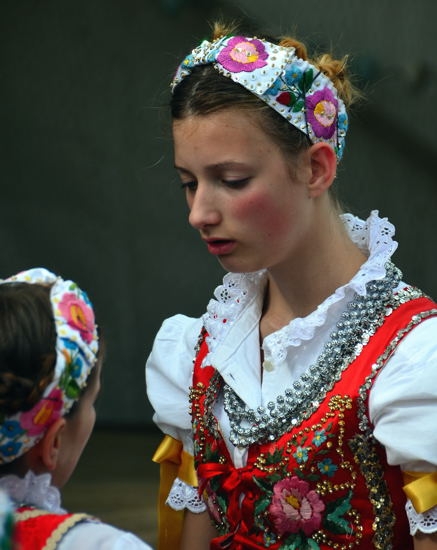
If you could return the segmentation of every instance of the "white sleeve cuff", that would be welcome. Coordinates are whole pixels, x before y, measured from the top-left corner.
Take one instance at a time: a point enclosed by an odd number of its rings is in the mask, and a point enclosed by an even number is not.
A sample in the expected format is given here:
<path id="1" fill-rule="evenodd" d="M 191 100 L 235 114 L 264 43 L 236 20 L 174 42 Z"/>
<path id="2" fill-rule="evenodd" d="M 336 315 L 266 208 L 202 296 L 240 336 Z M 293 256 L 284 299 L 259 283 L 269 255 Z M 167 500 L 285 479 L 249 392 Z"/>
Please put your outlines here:
<path id="1" fill-rule="evenodd" d="M 192 512 L 199 513 L 206 511 L 206 505 L 199 495 L 197 489 L 185 483 L 178 478 L 176 478 L 173 484 L 166 502 L 173 510 L 180 510 L 187 509 Z"/>
<path id="2" fill-rule="evenodd" d="M 432 508 L 424 513 L 417 513 L 412 504 L 410 500 L 408 500 L 405 507 L 410 526 L 410 533 L 413 537 L 418 531 L 422 533 L 428 534 L 437 532 L 437 506 Z"/>

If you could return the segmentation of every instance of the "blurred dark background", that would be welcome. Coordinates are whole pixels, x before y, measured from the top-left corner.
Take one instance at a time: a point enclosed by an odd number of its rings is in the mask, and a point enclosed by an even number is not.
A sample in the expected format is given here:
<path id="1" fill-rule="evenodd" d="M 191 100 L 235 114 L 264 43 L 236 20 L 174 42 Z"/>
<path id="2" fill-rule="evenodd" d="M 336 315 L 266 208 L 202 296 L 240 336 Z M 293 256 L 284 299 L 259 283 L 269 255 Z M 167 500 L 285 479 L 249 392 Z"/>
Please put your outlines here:
<path id="1" fill-rule="evenodd" d="M 437 4 L 430 0 L 417 2 L 372 0 L 366 2 L 271 0 L 204 1 L 200 0 L 1 0 L 0 5 L 0 113 L 1 121 L 0 276 L 6 276 L 30 266 L 43 265 L 78 282 L 90 293 L 108 346 L 98 413 L 100 427 L 151 429 L 151 409 L 145 396 L 144 365 L 155 334 L 164 318 L 178 312 L 199 316 L 223 273 L 186 222 L 186 206 L 172 167 L 172 151 L 166 107 L 169 96 L 169 82 L 180 58 L 209 32 L 209 23 L 219 17 L 244 21 L 246 26 L 273 34 L 293 33 L 313 50 L 330 50 L 339 55 L 350 54 L 351 66 L 367 97 L 352 115 L 349 137 L 338 180 L 339 193 L 348 209 L 364 218 L 374 208 L 396 225 L 400 248 L 394 257 L 407 279 L 437 297 L 436 211 L 437 207 L 437 110 L 437 41 L 434 26 L 437 15 Z"/>

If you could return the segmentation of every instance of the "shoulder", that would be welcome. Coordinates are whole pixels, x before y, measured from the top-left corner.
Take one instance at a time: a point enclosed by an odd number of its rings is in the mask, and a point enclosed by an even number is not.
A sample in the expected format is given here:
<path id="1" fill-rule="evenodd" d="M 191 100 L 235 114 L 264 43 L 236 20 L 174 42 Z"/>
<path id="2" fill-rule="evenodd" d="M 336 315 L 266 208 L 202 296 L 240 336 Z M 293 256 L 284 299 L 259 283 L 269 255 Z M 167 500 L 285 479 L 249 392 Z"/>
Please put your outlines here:
<path id="1" fill-rule="evenodd" d="M 188 317 L 181 315 L 177 315 L 164 321 L 156 337 L 146 364 L 146 381 L 148 398 L 155 412 L 154 421 L 164 432 L 179 440 L 185 440 L 179 430 L 187 431 L 191 430 L 191 419 L 189 413 L 188 395 L 192 380 L 193 361 L 195 356 L 195 349 L 202 327 L 202 320 Z"/>
<path id="2" fill-rule="evenodd" d="M 192 364 L 195 354 L 195 347 L 201 331 L 202 325 L 202 320 L 181 315 L 176 315 L 164 321 L 155 338 L 152 349 L 146 363 L 146 373 L 147 383 L 153 383 L 156 376 L 162 377 L 170 383 L 178 385 L 183 384 L 187 381 L 187 374 L 191 374 Z"/>
<path id="3" fill-rule="evenodd" d="M 179 314 L 164 320 L 155 338 L 152 353 L 169 343 L 173 346 L 176 345 L 180 348 L 187 348 L 192 353 L 202 325 L 202 320 L 199 318 L 194 318 Z"/>
<path id="4" fill-rule="evenodd" d="M 78 548 L 85 549 L 91 549 L 98 548 L 106 550 L 151 550 L 150 546 L 131 533 L 119 529 L 108 524 L 97 522 L 88 522 L 77 525 L 69 531 L 58 546 L 59 550 L 75 550 Z"/>

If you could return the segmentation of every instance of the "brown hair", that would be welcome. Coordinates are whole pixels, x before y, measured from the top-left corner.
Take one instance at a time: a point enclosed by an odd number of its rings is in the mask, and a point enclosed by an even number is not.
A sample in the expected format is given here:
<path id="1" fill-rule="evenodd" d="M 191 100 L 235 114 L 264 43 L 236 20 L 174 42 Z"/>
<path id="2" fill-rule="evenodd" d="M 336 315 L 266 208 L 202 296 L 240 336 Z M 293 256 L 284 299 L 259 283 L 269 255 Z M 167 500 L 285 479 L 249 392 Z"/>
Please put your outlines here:
<path id="1" fill-rule="evenodd" d="M 30 410 L 38 401 L 41 397 L 45 388 L 52 381 L 55 362 L 56 330 L 49 296 L 50 288 L 41 285 L 16 282 L 0 284 L 0 414 L 10 415 L 20 411 Z"/>
<path id="2" fill-rule="evenodd" d="M 181 119 L 193 115 L 207 115 L 223 109 L 234 108 L 247 110 L 257 114 L 263 129 L 278 145 L 284 152 L 296 154 L 311 144 L 309 138 L 268 105 L 241 85 L 222 75 L 211 65 L 201 65 L 193 68 L 190 75 L 186 76 L 175 88 L 170 103 L 172 119 Z M 340 60 L 334 59 L 331 55 L 326 53 L 314 59 L 308 58 L 306 46 L 301 42 L 291 37 L 283 37 L 275 40 L 269 37 L 267 40 L 285 47 L 294 47 L 297 56 L 310 62 L 330 79 L 336 88 L 346 107 L 350 106 L 360 95 L 351 82 L 347 74 L 346 67 L 347 57 Z M 236 30 L 235 26 L 230 26 L 215 22 L 213 29 L 212 40 L 227 35 L 235 34 Z"/>

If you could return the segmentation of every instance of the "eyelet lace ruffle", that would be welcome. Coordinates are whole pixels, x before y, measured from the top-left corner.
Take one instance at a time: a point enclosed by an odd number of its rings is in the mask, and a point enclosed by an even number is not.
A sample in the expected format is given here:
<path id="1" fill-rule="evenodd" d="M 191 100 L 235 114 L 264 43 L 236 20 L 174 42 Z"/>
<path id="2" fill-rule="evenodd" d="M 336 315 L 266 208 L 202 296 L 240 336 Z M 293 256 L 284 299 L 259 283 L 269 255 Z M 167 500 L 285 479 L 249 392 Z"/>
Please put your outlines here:
<path id="1" fill-rule="evenodd" d="M 408 501 L 405 507 L 410 526 L 410 533 L 413 537 L 418 531 L 427 534 L 433 533 L 437 532 L 437 507 L 434 507 L 424 513 L 417 513 L 410 501 Z"/>
<path id="2" fill-rule="evenodd" d="M 7 475 L 0 478 L 0 487 L 6 491 L 15 505 L 30 505 L 55 513 L 65 513 L 65 511 L 61 506 L 61 495 L 58 489 L 51 485 L 51 475 L 47 473 L 39 475 L 35 475 L 32 471 L 28 471 L 23 479 L 14 475 Z"/>
<path id="3" fill-rule="evenodd" d="M 165 503 L 175 510 L 180 510 L 187 509 L 195 513 L 200 513 L 206 511 L 206 505 L 200 497 L 196 488 L 186 484 L 178 478 L 176 478 Z"/>
<path id="4" fill-rule="evenodd" d="M 293 319 L 288 325 L 266 337 L 263 347 L 268 348 L 269 359 L 276 363 L 282 362 L 285 358 L 289 347 L 298 346 L 304 341 L 312 339 L 317 328 L 323 326 L 332 307 L 347 295 L 355 292 L 363 297 L 366 293 L 366 285 L 369 281 L 383 278 L 385 274 L 385 265 L 397 248 L 397 242 L 393 240 L 395 228 L 386 218 L 380 218 L 376 209 L 366 221 L 350 214 L 340 215 L 352 241 L 369 257 L 349 283 L 339 288 L 330 296 L 313 312 L 306 317 Z M 207 339 L 209 351 L 203 362 L 204 366 L 211 361 L 211 355 L 220 343 L 253 296 L 259 294 L 261 285 L 265 282 L 267 275 L 266 270 L 253 273 L 243 274 L 228 273 L 223 280 L 223 284 L 216 288 L 213 299 L 208 304 L 207 311 L 203 317 L 203 323 L 209 335 Z"/>

